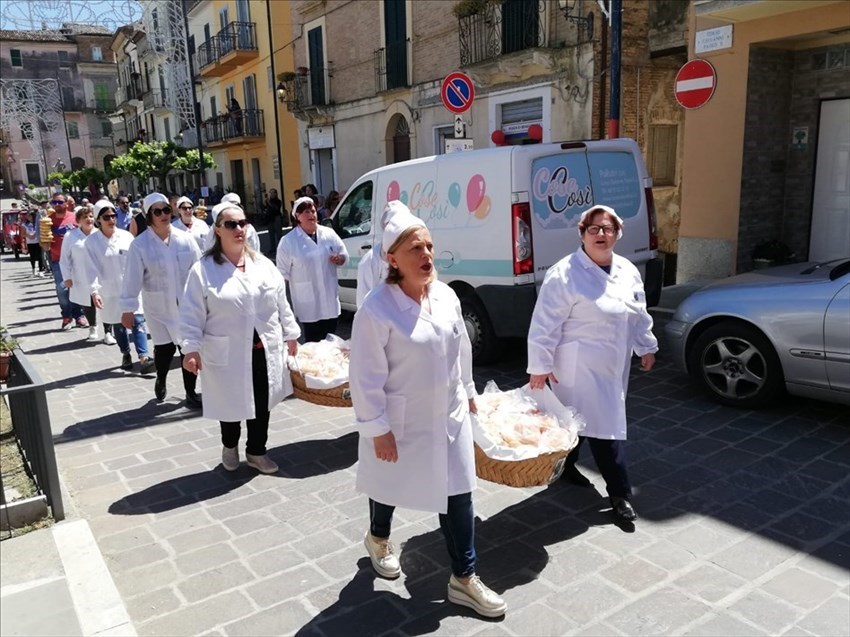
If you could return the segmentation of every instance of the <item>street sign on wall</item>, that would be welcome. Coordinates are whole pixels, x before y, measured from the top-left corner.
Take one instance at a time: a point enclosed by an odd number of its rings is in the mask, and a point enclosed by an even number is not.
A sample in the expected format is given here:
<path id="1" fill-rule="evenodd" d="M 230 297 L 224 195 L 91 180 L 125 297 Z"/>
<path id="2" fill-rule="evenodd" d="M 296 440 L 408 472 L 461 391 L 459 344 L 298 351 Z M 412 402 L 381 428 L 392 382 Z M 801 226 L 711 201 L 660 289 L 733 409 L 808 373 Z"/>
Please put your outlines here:
<path id="1" fill-rule="evenodd" d="M 441 88 L 441 96 L 444 106 L 453 113 L 458 114 L 465 112 L 471 107 L 475 94 L 473 82 L 466 74 L 459 72 L 452 72 L 443 81 Z"/>
<path id="2" fill-rule="evenodd" d="M 698 59 L 687 62 L 678 72 L 674 84 L 675 98 L 680 105 L 687 109 L 696 109 L 706 104 L 710 99 L 715 91 L 717 78 L 714 67 L 705 60 Z"/>

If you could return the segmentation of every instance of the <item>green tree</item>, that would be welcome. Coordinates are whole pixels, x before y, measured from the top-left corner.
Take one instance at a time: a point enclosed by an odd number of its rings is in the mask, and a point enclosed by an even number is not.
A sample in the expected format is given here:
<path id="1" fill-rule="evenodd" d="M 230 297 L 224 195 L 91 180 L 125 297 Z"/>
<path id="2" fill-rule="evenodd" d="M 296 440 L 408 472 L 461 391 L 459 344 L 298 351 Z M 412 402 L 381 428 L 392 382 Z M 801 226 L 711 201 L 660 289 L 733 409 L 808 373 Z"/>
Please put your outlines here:
<path id="1" fill-rule="evenodd" d="M 54 183 L 58 180 L 59 184 L 64 192 L 73 190 L 73 183 L 71 179 L 71 173 L 69 170 L 64 172 L 53 172 L 48 175 L 49 182 Z"/>
<path id="2" fill-rule="evenodd" d="M 165 181 L 168 174 L 174 168 L 175 161 L 186 153 L 185 149 L 169 141 L 155 141 L 151 142 L 136 142 L 127 153 L 116 158 L 112 161 L 110 169 L 117 174 L 124 174 L 133 176 L 145 184 L 151 179 L 155 180 L 157 189 L 161 191 L 165 190 Z"/>
<path id="3" fill-rule="evenodd" d="M 200 173 L 199 156 L 199 149 L 192 149 L 184 150 L 183 154 L 176 159 L 173 164 L 173 168 L 179 171 L 183 171 L 195 174 Z M 203 152 L 204 169 L 216 169 L 217 166 L 211 153 Z"/>

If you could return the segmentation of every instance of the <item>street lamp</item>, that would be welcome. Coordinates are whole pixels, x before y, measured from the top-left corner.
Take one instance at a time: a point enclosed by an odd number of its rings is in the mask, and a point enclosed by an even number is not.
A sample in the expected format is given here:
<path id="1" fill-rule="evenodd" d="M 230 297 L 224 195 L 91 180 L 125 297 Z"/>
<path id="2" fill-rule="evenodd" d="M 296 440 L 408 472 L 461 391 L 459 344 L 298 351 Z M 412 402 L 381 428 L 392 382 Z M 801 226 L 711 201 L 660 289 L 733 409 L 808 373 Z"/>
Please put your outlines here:
<path id="1" fill-rule="evenodd" d="M 558 5 L 566 21 L 575 23 L 578 33 L 579 42 L 592 40 L 594 28 L 594 17 L 592 12 L 588 12 L 586 16 L 581 14 L 582 10 L 582 0 L 558 0 Z M 586 33 L 586 38 L 582 37 Z"/>

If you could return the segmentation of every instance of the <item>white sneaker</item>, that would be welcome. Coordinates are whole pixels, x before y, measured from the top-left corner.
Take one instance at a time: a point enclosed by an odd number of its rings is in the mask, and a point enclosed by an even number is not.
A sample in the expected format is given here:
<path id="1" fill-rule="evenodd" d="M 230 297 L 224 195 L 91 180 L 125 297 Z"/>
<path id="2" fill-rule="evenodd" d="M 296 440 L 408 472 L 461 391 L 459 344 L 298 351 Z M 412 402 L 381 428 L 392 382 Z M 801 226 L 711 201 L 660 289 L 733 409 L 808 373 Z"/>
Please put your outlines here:
<path id="1" fill-rule="evenodd" d="M 238 469 L 240 464 L 240 462 L 238 446 L 231 448 L 223 447 L 222 452 L 222 466 L 228 471 L 234 471 Z"/>
<path id="2" fill-rule="evenodd" d="M 104 344 L 109 345 L 114 345 L 116 344 L 116 340 L 112 334 L 111 332 L 106 332 L 103 339 Z"/>
<path id="3" fill-rule="evenodd" d="M 374 570 L 381 576 L 387 578 L 394 579 L 400 576 L 401 570 L 398 557 L 395 553 L 394 547 L 389 538 L 383 539 L 374 537 L 368 531 L 364 539 L 364 543 L 370 558 Z"/>
<path id="4" fill-rule="evenodd" d="M 265 474 L 273 474 L 278 472 L 279 466 L 269 458 L 266 454 L 258 455 L 246 454 L 246 463 L 250 466 Z"/>
<path id="5" fill-rule="evenodd" d="M 100 340 L 97 327 L 90 327 L 88 336 L 86 340 L 88 342 L 95 342 Z"/>
<path id="6" fill-rule="evenodd" d="M 483 584 L 478 576 L 473 574 L 467 583 L 463 583 L 453 575 L 450 578 L 448 586 L 448 600 L 453 603 L 471 608 L 481 615 L 487 617 L 499 617 L 505 614 L 508 605 L 500 596 Z"/>

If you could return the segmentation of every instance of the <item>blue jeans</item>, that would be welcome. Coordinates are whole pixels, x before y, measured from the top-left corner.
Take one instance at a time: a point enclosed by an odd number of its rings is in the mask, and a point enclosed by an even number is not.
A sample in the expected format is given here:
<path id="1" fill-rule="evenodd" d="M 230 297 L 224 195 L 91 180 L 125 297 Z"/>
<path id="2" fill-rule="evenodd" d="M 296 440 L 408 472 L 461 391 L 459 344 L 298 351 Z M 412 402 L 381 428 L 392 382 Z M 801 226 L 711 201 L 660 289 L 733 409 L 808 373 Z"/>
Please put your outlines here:
<path id="1" fill-rule="evenodd" d="M 452 571 L 455 576 L 461 578 L 467 577 L 475 573 L 476 559 L 477 557 L 474 544 L 474 515 L 471 492 L 448 497 L 447 514 L 439 514 L 439 521 L 451 560 Z M 370 533 L 376 538 L 388 538 L 390 534 L 392 518 L 395 507 L 379 503 L 369 498 L 370 514 Z"/>
<path id="2" fill-rule="evenodd" d="M 50 265 L 53 275 L 62 318 L 65 319 L 78 319 L 83 316 L 83 307 L 70 301 L 70 290 L 64 285 L 60 266 L 58 261 L 51 261 Z"/>
<path id="3" fill-rule="evenodd" d="M 147 335 L 145 327 L 145 320 L 144 315 L 138 313 L 134 315 L 134 324 L 132 330 L 133 340 L 137 354 L 140 358 L 148 356 L 147 340 Z M 130 347 L 127 331 L 120 323 L 113 324 L 113 334 L 116 340 L 116 343 L 122 353 L 129 353 Z"/>

